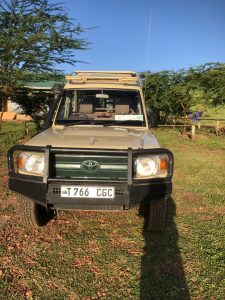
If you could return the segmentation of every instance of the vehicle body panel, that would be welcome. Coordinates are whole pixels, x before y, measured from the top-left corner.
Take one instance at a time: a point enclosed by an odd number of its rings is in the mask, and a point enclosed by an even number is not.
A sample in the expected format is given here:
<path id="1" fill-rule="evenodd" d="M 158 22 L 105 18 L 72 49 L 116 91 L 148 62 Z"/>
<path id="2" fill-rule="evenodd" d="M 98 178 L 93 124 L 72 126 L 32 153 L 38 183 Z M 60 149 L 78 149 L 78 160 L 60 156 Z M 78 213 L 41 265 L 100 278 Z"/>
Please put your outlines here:
<path id="1" fill-rule="evenodd" d="M 66 145 L 68 147 L 90 148 L 115 149 L 128 149 L 129 147 L 133 149 L 142 149 L 159 148 L 160 146 L 158 142 L 154 136 L 149 129 L 143 128 L 138 128 L 136 129 L 116 126 L 112 127 L 108 127 L 88 125 L 83 126 L 75 126 L 69 127 L 59 126 L 59 128 L 55 127 L 47 129 L 34 137 L 25 144 L 27 145 L 40 146 L 53 145 L 56 147 L 62 147 Z"/>

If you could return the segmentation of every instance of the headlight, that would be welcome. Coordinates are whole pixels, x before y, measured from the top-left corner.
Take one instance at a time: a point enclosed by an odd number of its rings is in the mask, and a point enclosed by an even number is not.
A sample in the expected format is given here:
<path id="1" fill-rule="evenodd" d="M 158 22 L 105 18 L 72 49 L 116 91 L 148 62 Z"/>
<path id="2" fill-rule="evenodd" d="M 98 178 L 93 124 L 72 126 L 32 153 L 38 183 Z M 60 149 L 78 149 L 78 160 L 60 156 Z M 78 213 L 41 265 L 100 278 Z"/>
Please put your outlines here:
<path id="1" fill-rule="evenodd" d="M 168 173 L 168 169 L 169 161 L 168 156 L 165 154 L 161 155 L 156 155 L 140 156 L 136 159 L 135 164 L 136 178 L 149 178 L 162 177 L 166 177 Z"/>
<path id="2" fill-rule="evenodd" d="M 43 153 L 27 152 L 21 152 L 17 157 L 17 169 L 19 173 L 30 173 L 36 175 L 43 175 L 44 169 L 44 155 Z"/>

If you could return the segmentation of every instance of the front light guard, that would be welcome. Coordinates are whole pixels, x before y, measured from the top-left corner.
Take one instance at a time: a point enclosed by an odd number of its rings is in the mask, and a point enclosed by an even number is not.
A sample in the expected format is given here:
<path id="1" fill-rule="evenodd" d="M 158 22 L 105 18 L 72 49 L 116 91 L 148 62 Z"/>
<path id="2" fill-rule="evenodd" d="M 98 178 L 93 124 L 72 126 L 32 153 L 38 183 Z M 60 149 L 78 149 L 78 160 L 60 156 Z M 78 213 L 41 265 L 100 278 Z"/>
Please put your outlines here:
<path id="1" fill-rule="evenodd" d="M 8 164 L 9 176 L 18 177 L 26 179 L 42 180 L 44 184 L 48 183 L 49 175 L 51 180 L 55 180 L 51 176 L 51 168 L 48 164 L 52 164 L 51 154 L 59 153 L 77 154 L 88 155 L 93 153 L 93 149 L 87 148 L 68 148 L 45 146 L 46 147 L 40 146 L 18 145 L 14 145 L 9 149 L 8 154 Z M 164 148 L 146 149 L 140 149 L 134 150 L 129 148 L 126 150 L 118 150 L 106 149 L 94 149 L 95 154 L 104 155 L 110 155 L 114 154 L 119 156 L 122 155 L 127 156 L 128 166 L 128 170 L 127 183 L 129 188 L 132 186 L 133 182 L 140 179 L 144 180 L 171 180 L 173 173 L 173 165 L 174 161 L 173 154 L 169 150 Z M 137 178 L 135 177 L 134 166 L 135 161 L 138 156 L 159 155 L 163 155 L 168 155 L 168 164 L 167 175 L 163 177 L 157 176 L 159 177 L 152 177 Z M 44 157 L 44 168 L 43 177 L 39 175 L 33 174 L 19 174 L 16 165 L 15 159 L 15 154 L 22 151 L 29 152 L 34 152 L 43 153 Z M 73 179 L 70 180 L 73 181 Z"/>
<path id="2" fill-rule="evenodd" d="M 42 179 L 43 183 L 47 183 L 47 179 L 49 175 L 49 149 L 51 146 L 42 147 L 40 146 L 19 145 L 18 145 L 13 145 L 8 151 L 8 156 L 7 154 L 8 162 L 8 170 L 9 176 L 17 177 L 27 179 L 31 179 L 38 180 Z M 17 156 L 22 152 L 36 153 L 44 155 L 44 170 L 42 175 L 37 174 L 33 173 L 22 172 L 22 170 L 19 174 L 19 171 L 17 167 Z"/>

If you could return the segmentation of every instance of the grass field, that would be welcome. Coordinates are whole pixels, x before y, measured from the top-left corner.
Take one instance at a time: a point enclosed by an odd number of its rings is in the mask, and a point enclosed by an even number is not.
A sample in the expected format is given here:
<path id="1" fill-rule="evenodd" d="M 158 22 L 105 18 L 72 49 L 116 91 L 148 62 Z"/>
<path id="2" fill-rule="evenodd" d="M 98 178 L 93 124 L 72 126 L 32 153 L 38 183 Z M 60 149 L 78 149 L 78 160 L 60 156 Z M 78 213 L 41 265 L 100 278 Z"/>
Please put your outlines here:
<path id="1" fill-rule="evenodd" d="M 225 108 L 223 107 L 219 107 L 217 108 L 211 108 L 206 110 L 205 117 L 208 118 L 221 119 L 225 119 Z"/>
<path id="2" fill-rule="evenodd" d="M 15 193 L 9 193 L 7 188 L 6 149 L 22 137 L 23 127 L 14 125 L 3 126 L 0 136 L 1 147 L 0 160 L 1 192 L 0 211 L 0 299 L 84 299 L 139 299 L 143 300 L 158 299 L 200 299 L 224 299 L 225 291 L 225 169 L 225 137 L 199 135 L 194 143 L 176 131 L 158 130 L 154 131 L 162 146 L 167 147 L 172 150 L 175 156 L 174 190 L 170 203 L 170 220 L 168 229 L 162 234 L 151 234 L 144 232 L 144 221 L 137 210 L 126 212 L 111 213 L 103 212 L 78 212 L 74 211 L 62 212 L 59 216 L 43 229 L 36 232 L 31 232 L 22 226 L 20 221 Z M 7 131 L 7 139 L 3 133 Z M 11 130 L 16 131 L 14 135 Z"/>
<path id="3" fill-rule="evenodd" d="M 213 108 L 207 108 L 207 111 L 206 109 L 203 119 L 199 122 L 203 125 L 205 125 L 216 126 L 217 120 L 220 120 L 220 127 L 225 127 L 225 108 L 220 106 L 221 107 Z M 200 110 L 197 107 L 192 109 L 192 112 Z M 210 120 L 213 119 L 215 120 Z"/>

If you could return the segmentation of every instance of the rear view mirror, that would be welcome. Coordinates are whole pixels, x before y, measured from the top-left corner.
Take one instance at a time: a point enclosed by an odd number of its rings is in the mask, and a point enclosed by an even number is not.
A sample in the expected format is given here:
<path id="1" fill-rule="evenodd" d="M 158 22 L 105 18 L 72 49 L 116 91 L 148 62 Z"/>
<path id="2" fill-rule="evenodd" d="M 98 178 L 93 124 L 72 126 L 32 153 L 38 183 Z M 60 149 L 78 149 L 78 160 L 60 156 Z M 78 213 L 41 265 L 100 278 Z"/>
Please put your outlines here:
<path id="1" fill-rule="evenodd" d="M 109 98 L 109 95 L 107 94 L 96 94 L 96 98 L 100 98 L 107 99 Z"/>

